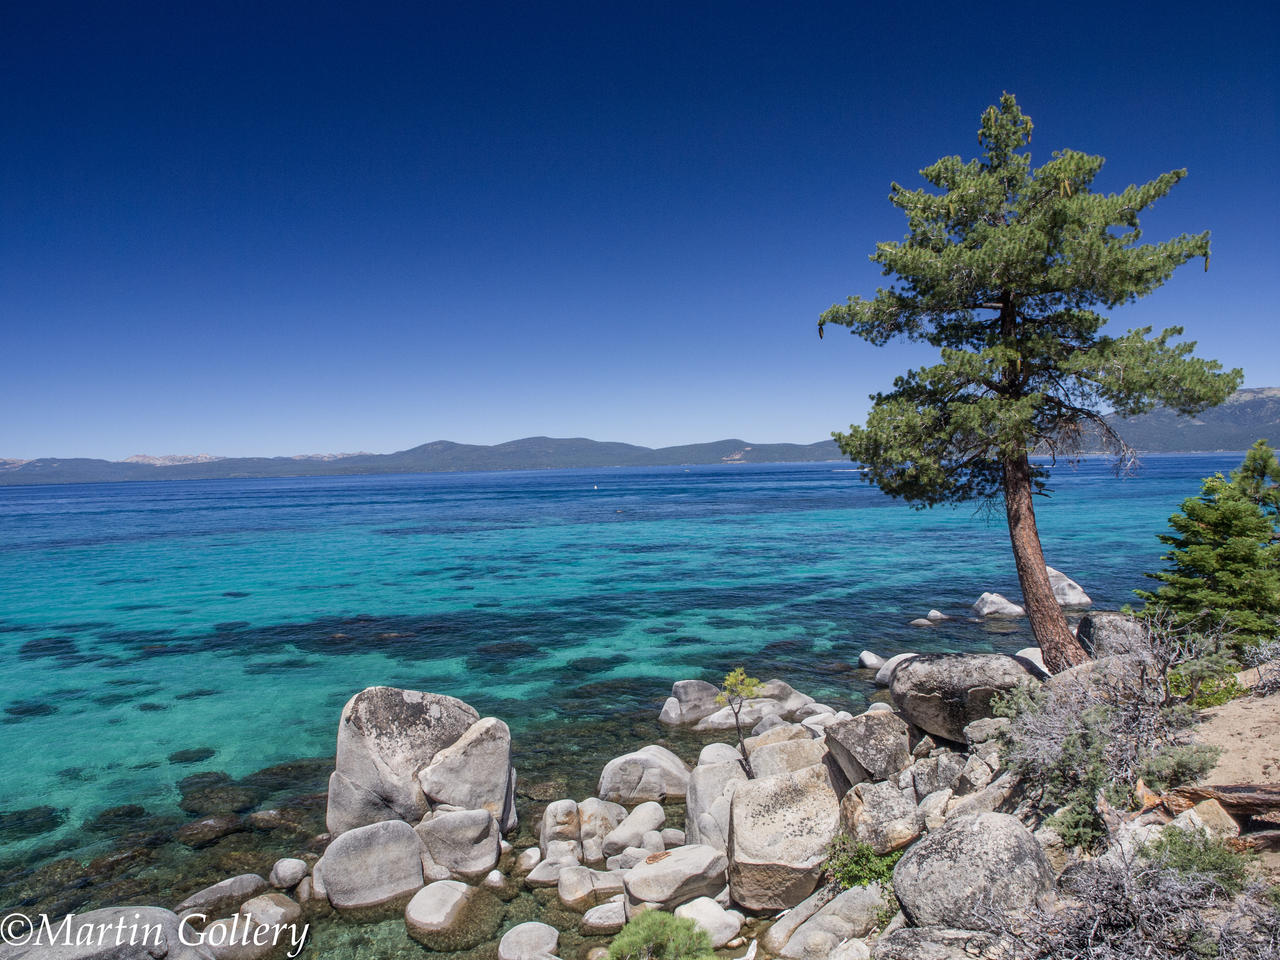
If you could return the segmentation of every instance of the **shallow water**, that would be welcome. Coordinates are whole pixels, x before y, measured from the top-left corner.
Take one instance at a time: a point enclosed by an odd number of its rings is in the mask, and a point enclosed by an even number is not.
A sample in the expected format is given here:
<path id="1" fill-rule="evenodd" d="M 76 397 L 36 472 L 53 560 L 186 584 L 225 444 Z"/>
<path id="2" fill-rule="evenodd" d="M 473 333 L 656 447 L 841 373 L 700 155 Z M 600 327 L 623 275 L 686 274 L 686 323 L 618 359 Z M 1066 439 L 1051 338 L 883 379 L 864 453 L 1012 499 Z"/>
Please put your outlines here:
<path id="1" fill-rule="evenodd" d="M 1003 522 L 965 508 L 915 512 L 881 495 L 839 463 L 0 488 L 0 812 L 51 807 L 35 824 L 0 820 L 0 861 L 30 862 L 56 854 L 94 855 L 106 841 L 81 826 L 105 808 L 131 802 L 158 816 L 178 816 L 178 780 L 197 771 L 224 771 L 234 778 L 285 760 L 331 755 L 336 721 L 344 701 L 365 685 L 389 684 L 450 693 L 513 725 L 521 771 L 533 779 L 559 775 L 584 792 L 606 758 L 660 734 L 652 720 L 674 679 L 719 676 L 738 663 L 760 676 L 777 676 L 834 705 L 858 706 L 871 691 L 866 674 L 849 668 L 864 647 L 889 655 L 907 649 L 1012 650 L 1028 642 L 1023 625 L 995 629 L 956 621 L 925 631 L 905 625 L 932 607 L 960 614 L 984 589 L 1019 594 Z M 1200 477 L 1238 464 L 1240 456 L 1151 457 L 1138 478 L 1118 482 L 1104 461 L 1056 471 L 1054 496 L 1038 505 L 1047 560 L 1080 581 L 1100 606 L 1121 606 L 1159 563 L 1158 534 L 1181 499 L 1198 491 Z"/>

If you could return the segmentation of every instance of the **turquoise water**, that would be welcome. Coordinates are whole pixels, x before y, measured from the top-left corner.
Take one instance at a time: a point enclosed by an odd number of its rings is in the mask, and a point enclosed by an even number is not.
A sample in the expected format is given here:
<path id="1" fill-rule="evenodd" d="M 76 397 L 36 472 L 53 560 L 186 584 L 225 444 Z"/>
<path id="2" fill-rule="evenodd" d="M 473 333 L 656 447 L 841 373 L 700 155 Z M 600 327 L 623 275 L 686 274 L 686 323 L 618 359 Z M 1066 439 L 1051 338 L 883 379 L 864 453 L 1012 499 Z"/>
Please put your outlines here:
<path id="1" fill-rule="evenodd" d="M 958 621 L 926 632 L 905 624 L 933 607 L 960 614 L 984 589 L 1019 594 L 1002 516 L 985 517 L 968 508 L 916 512 L 882 497 L 845 464 L 805 464 L 0 488 L 0 813 L 46 804 L 58 811 L 52 829 L 7 843 L 76 852 L 87 844 L 78 827 L 107 806 L 138 802 L 153 812 L 176 812 L 177 780 L 195 770 L 221 770 L 236 778 L 280 761 L 331 754 L 339 711 L 347 698 L 367 684 L 392 684 L 452 694 L 512 723 L 519 750 L 536 757 L 572 752 L 602 764 L 604 747 L 589 737 L 590 722 L 617 716 L 653 717 L 676 678 L 719 675 L 740 662 L 838 705 L 857 706 L 870 692 L 867 674 L 849 668 L 863 647 L 890 654 L 907 649 L 1013 649 L 1028 642 L 1021 625 L 1008 633 Z M 1120 606 L 1159 562 L 1158 534 L 1182 498 L 1197 492 L 1201 476 L 1238 464 L 1240 455 L 1150 458 L 1138 479 L 1117 481 L 1103 461 L 1056 471 L 1054 496 L 1038 506 L 1047 559 L 1080 581 L 1101 606 Z M 177 750 L 213 752 L 194 766 L 168 760 Z"/>

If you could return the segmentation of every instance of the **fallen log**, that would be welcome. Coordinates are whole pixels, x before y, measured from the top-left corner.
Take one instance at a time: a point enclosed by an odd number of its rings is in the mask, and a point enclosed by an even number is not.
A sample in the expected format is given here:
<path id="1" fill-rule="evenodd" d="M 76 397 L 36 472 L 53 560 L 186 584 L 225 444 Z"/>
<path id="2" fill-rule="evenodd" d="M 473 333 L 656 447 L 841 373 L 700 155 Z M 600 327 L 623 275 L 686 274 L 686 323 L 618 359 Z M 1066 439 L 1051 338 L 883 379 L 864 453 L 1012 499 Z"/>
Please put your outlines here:
<path id="1" fill-rule="evenodd" d="M 1280 830 L 1266 830 L 1243 834 L 1237 838 L 1232 838 L 1227 841 L 1229 846 L 1241 852 L 1258 852 L 1266 850 L 1280 850 Z"/>
<path id="2" fill-rule="evenodd" d="M 1257 816 L 1280 812 L 1280 784 L 1235 784 L 1231 785 L 1191 786 L 1177 787 L 1163 798 L 1164 806 L 1176 815 L 1197 803 L 1209 799 L 1216 800 L 1226 811 L 1234 816 Z"/>

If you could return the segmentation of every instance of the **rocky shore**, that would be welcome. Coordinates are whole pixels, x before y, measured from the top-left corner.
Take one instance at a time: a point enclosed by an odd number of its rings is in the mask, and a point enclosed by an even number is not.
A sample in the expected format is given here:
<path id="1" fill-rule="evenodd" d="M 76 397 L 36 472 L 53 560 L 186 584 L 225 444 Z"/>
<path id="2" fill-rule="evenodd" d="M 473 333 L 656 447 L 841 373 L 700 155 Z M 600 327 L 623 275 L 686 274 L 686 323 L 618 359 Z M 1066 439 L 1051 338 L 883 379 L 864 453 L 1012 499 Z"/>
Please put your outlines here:
<path id="1" fill-rule="evenodd" d="M 857 715 L 821 703 L 775 678 L 740 705 L 746 758 L 724 738 L 736 721 L 713 685 L 696 679 L 676 682 L 659 715 L 671 743 L 642 743 L 604 763 L 590 795 L 568 795 L 554 780 L 525 784 L 513 765 L 512 735 L 506 724 L 444 694 L 375 686 L 356 693 L 341 711 L 334 762 L 273 771 L 279 784 L 327 774 L 327 789 L 244 814 L 273 782 L 270 771 L 246 783 L 198 773 L 184 784 L 183 809 L 196 816 L 175 831 L 189 849 L 218 848 L 222 876 L 193 890 L 193 877 L 174 877 L 167 906 L 118 906 L 77 913 L 76 878 L 114 865 L 62 862 L 17 907 L 72 918 L 72 931 L 148 922 L 161 942 L 137 953 L 111 945 L 0 946 L 5 960 L 116 960 L 133 956 L 190 960 L 267 960 L 358 945 L 351 955 L 382 957 L 425 951 L 504 960 L 598 960 L 627 920 L 652 909 L 694 920 L 724 957 L 781 957 L 790 960 L 956 960 L 993 951 L 1001 932 L 990 918 L 1051 906 L 1067 856 L 1062 840 L 1025 801 L 1025 786 L 1002 760 L 1001 732 L 1010 721 L 993 716 L 993 699 L 1019 689 L 1033 690 L 1049 679 L 1032 650 L 1017 654 L 903 654 L 887 660 L 865 651 L 860 666 L 874 671 L 888 698 Z M 840 889 L 826 882 L 825 863 L 838 835 L 867 846 L 877 856 L 901 853 L 890 881 Z M 1207 799 L 1179 817 L 1148 815 L 1119 831 L 1117 850 L 1173 825 L 1234 836 L 1240 827 L 1216 802 Z M 1097 654 L 1123 656 L 1134 625 L 1118 615 L 1086 616 L 1079 633 Z M 111 856 L 146 858 L 148 836 L 163 826 L 124 807 L 103 815 L 103 827 L 125 833 L 137 846 Z M 135 903 L 126 881 L 115 889 L 120 904 Z"/>

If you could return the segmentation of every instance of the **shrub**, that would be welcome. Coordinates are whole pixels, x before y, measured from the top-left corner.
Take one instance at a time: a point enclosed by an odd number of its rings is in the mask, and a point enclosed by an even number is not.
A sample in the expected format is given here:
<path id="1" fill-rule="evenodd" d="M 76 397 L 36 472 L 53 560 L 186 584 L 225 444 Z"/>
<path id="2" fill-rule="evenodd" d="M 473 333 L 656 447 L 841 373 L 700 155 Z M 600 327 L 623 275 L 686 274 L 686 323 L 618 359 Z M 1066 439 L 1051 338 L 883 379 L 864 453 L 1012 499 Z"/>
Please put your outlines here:
<path id="1" fill-rule="evenodd" d="M 1179 852 L 1158 854 L 1155 858 L 1108 856 L 1076 863 L 1064 871 L 1059 885 L 1062 895 L 1050 909 L 1035 908 L 1014 916 L 996 903 L 979 903 L 974 909 L 985 927 L 1003 934 L 1009 957 L 1019 960 L 1192 960 L 1199 957 L 1227 960 L 1276 960 L 1280 937 L 1278 914 L 1261 886 L 1248 887 L 1233 900 L 1227 896 L 1220 875 L 1199 869 L 1179 869 L 1193 864 L 1221 866 L 1217 853 L 1185 853 L 1186 847 L 1178 847 Z"/>
<path id="2" fill-rule="evenodd" d="M 629 920 L 611 943 L 608 953 L 609 960 L 713 960 L 714 955 L 709 935 L 692 920 L 656 910 L 648 910 Z"/>
<path id="3" fill-rule="evenodd" d="M 841 890 L 878 883 L 887 890 L 891 888 L 893 869 L 905 851 L 896 851 L 883 855 L 876 855 L 869 844 L 857 841 L 847 834 L 841 833 L 834 838 L 828 848 L 828 854 L 822 868 L 832 883 Z"/>
<path id="4" fill-rule="evenodd" d="M 1185 879 L 1203 879 L 1215 885 L 1219 893 L 1234 898 L 1246 888 L 1251 872 L 1251 863 L 1248 857 L 1231 849 L 1224 843 L 1211 837 L 1202 830 L 1187 830 L 1169 828 L 1162 831 L 1156 840 L 1142 848 L 1139 855 L 1161 867 L 1174 871 Z"/>
<path id="5" fill-rule="evenodd" d="M 1200 778 L 1212 765 L 1215 751 L 1192 742 L 1193 711 L 1170 693 L 1169 672 L 1189 660 L 1198 647 L 1181 634 L 1166 632 L 1157 622 L 1149 634 L 1148 648 L 1131 657 L 1114 659 L 1106 669 L 1059 678 L 1032 694 L 1018 691 L 997 702 L 997 711 L 1013 720 L 1003 735 L 1005 762 L 1028 786 L 1028 800 L 1044 815 L 1054 812 L 1050 823 L 1068 846 L 1092 849 L 1107 839 L 1107 829 L 1097 806 L 1100 797 L 1115 807 L 1130 807 L 1138 779 L 1159 791 Z"/>

